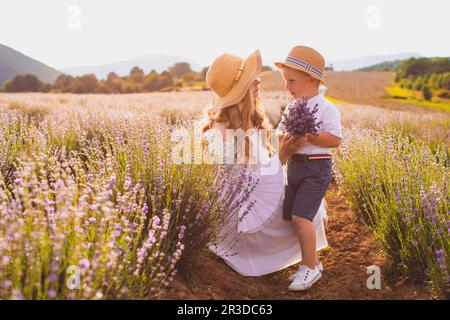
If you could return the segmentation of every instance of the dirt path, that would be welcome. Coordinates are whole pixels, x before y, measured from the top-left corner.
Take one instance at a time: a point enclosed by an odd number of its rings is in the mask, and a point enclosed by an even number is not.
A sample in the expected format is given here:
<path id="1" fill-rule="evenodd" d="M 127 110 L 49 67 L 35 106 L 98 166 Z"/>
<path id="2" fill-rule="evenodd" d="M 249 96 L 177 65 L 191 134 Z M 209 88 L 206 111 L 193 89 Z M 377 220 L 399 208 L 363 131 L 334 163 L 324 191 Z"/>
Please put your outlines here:
<path id="1" fill-rule="evenodd" d="M 187 283 L 181 274 L 177 277 L 172 286 L 163 298 L 168 299 L 429 299 L 424 286 L 407 283 L 398 279 L 397 284 L 387 283 L 382 275 L 381 290 L 369 290 L 366 285 L 367 278 L 366 267 L 374 264 L 380 266 L 382 274 L 385 262 L 378 250 L 373 236 L 369 229 L 356 219 L 355 215 L 344 202 L 335 185 L 332 185 L 327 195 L 329 219 L 327 233 L 330 247 L 320 252 L 321 259 L 325 269 L 324 275 L 317 285 L 307 292 L 288 292 L 289 276 L 296 271 L 297 266 L 293 266 L 284 270 L 268 275 L 260 277 L 247 277 L 241 276 L 228 267 L 221 259 L 206 251 L 200 258 L 198 262 L 199 273 L 197 278 Z"/>

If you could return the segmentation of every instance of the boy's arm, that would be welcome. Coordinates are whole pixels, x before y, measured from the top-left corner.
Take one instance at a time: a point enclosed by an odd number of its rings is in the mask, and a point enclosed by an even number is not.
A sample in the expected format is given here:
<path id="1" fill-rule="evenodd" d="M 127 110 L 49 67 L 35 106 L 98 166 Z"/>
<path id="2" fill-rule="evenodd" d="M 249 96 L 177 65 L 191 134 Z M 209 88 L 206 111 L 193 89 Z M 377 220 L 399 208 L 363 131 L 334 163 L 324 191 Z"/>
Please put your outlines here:
<path id="1" fill-rule="evenodd" d="M 330 103 L 326 108 L 323 115 L 322 131 L 317 135 L 308 135 L 308 141 L 311 143 L 320 147 L 329 148 L 338 148 L 341 142 L 342 133 L 342 129 L 341 116 L 339 111 L 334 105 Z"/>
<path id="2" fill-rule="evenodd" d="M 329 148 L 338 148 L 341 142 L 341 138 L 327 132 L 320 132 L 317 136 L 308 134 L 307 137 L 309 142 L 320 147 Z"/>

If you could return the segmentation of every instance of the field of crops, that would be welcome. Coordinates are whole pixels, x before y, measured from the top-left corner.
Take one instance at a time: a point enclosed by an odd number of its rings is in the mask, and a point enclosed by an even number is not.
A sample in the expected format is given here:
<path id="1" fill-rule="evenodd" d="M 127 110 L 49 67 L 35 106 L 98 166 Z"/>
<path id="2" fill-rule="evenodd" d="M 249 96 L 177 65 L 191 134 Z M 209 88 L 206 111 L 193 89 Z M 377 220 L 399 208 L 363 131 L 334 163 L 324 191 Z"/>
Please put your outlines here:
<path id="1" fill-rule="evenodd" d="M 117 95 L 23 94 L 0 94 L 0 299 L 78 299 L 157 298 L 164 294 L 178 272 L 187 273 L 196 272 L 189 267 L 209 241 L 214 241 L 221 222 L 228 212 L 239 207 L 240 199 L 234 198 L 233 188 L 247 187 L 245 178 L 229 176 L 226 168 L 210 165 L 176 165 L 170 160 L 174 128 L 189 128 L 201 117 L 211 98 L 211 92 L 166 93 Z M 433 298 L 448 297 L 450 258 L 450 171 L 450 117 L 446 113 L 399 110 L 363 105 L 374 101 L 370 94 L 360 104 L 339 104 L 345 128 L 345 142 L 335 155 L 335 179 L 355 214 L 372 230 L 392 272 L 424 285 Z M 262 103 L 274 126 L 279 122 L 281 109 L 289 100 L 284 92 L 265 90 L 262 95 Z M 354 92 L 336 97 L 350 102 Z M 231 190 L 227 198 L 219 191 L 225 188 Z M 341 89 L 330 84 L 328 93 Z"/>
<path id="2" fill-rule="evenodd" d="M 448 111 L 450 107 L 448 101 L 444 99 L 433 98 L 434 101 L 423 101 L 420 92 L 412 92 L 407 90 L 403 90 L 394 85 L 395 72 L 383 72 L 379 71 L 365 72 L 360 71 L 344 72 L 326 71 L 326 95 L 332 98 L 354 104 L 373 105 L 398 110 L 414 111 L 421 113 L 427 113 L 444 110 Z M 262 74 L 263 82 L 263 89 L 268 90 L 283 90 L 284 83 L 280 73 L 268 71 Z M 406 98 L 405 94 L 414 96 L 414 99 Z"/>

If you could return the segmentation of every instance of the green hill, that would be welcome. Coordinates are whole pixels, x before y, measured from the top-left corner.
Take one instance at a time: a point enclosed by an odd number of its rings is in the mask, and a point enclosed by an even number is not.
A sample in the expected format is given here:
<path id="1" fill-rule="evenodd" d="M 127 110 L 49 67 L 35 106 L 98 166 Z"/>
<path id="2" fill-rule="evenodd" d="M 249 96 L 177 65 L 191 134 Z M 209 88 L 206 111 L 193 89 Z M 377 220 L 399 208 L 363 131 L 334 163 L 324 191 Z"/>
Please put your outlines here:
<path id="1" fill-rule="evenodd" d="M 54 82 L 61 72 L 29 57 L 7 46 L 0 44 L 0 88 L 3 87 L 5 81 L 10 79 L 19 74 L 24 74 L 28 73 L 36 75 L 41 81 L 49 83 Z"/>
<path id="2" fill-rule="evenodd" d="M 400 66 L 403 60 L 395 60 L 393 61 L 387 61 L 373 65 L 363 68 L 362 68 L 357 71 L 397 71 Z"/>

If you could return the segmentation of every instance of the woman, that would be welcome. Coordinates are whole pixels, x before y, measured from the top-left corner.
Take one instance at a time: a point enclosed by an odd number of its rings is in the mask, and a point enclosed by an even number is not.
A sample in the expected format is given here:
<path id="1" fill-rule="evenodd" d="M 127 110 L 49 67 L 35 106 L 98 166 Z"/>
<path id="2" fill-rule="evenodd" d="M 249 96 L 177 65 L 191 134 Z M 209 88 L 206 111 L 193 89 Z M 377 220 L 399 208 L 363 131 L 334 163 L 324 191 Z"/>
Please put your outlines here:
<path id="1" fill-rule="evenodd" d="M 256 204 L 248 211 L 248 206 L 244 205 L 236 218 L 238 222 L 236 228 L 223 228 L 227 233 L 219 236 L 220 241 L 208 248 L 221 257 L 229 266 L 242 275 L 249 276 L 258 276 L 278 271 L 301 261 L 301 254 L 296 232 L 291 222 L 283 220 L 282 211 L 284 194 L 285 176 L 282 166 L 295 151 L 305 142 L 305 138 L 280 137 L 281 146 L 277 154 L 270 144 L 272 128 L 263 110 L 258 107 L 260 84 L 261 58 L 258 50 L 245 59 L 229 54 L 224 54 L 215 59 L 208 71 L 206 81 L 216 95 L 208 112 L 208 118 L 203 130 L 207 153 L 217 151 L 216 139 L 218 131 L 226 147 L 225 162 L 251 165 L 253 177 L 259 181 L 247 202 Z M 323 222 L 327 218 L 323 201 L 314 222 L 317 238 L 317 250 L 324 248 L 327 244 Z M 238 154 L 229 151 L 234 151 L 237 137 L 245 131 L 251 133 L 243 137 L 243 149 L 237 148 Z"/>

